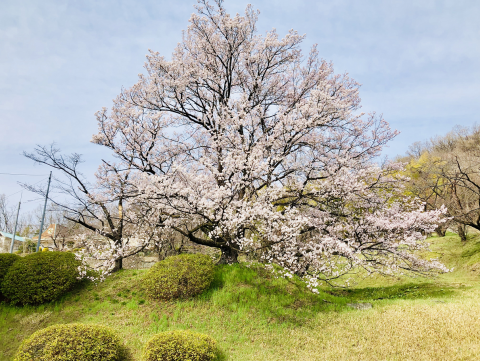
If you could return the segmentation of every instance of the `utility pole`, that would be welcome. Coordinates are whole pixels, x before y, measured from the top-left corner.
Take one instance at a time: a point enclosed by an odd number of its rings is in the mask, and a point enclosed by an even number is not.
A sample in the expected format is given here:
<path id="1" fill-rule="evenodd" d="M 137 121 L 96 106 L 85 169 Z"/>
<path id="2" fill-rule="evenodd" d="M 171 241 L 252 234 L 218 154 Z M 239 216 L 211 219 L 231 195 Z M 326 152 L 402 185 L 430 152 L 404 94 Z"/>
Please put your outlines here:
<path id="1" fill-rule="evenodd" d="M 12 238 L 10 249 L 10 253 L 13 253 L 14 243 L 16 235 L 16 231 L 18 222 L 19 212 L 21 203 L 21 199 L 20 199 L 17 210 L 16 220 L 13 233 Z M 22 196 L 21 197 L 22 199 Z"/>
<path id="2" fill-rule="evenodd" d="M 40 227 L 40 231 L 37 244 L 36 251 L 37 253 L 39 250 L 41 238 L 41 237 L 43 230 L 45 215 L 48 198 L 49 189 L 51 180 L 52 172 L 50 172 L 50 174 L 48 182 L 47 191 L 46 193 L 44 206 L 42 218 Z"/>

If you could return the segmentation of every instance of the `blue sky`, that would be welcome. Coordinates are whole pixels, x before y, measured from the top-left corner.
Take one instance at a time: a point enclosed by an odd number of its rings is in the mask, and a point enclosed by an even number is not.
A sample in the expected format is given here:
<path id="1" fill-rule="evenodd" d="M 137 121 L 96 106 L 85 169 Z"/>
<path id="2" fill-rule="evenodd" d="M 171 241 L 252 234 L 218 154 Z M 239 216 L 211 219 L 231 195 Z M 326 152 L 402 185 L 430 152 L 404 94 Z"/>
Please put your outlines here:
<path id="1" fill-rule="evenodd" d="M 47 174 L 48 168 L 35 166 L 21 155 L 24 150 L 31 151 L 35 145 L 56 142 L 63 151 L 83 153 L 86 161 L 83 168 L 87 175 L 94 172 L 101 157 L 108 157 L 108 152 L 88 142 L 96 129 L 95 112 L 105 106 L 109 107 L 122 86 L 130 87 L 142 71 L 146 52 L 150 48 L 168 57 L 181 38 L 181 31 L 187 27 L 196 0 L 121 0 L 83 1 L 53 0 L 3 0 L 0 17 L 0 172 Z M 480 0 L 432 1 L 420 0 L 334 0 L 286 1 L 259 0 L 251 3 L 260 11 L 259 28 L 262 33 L 274 27 L 282 35 L 292 28 L 306 35 L 305 51 L 316 42 L 323 58 L 334 63 L 337 72 L 347 72 L 362 85 L 360 92 L 364 111 L 382 113 L 391 126 L 402 132 L 383 153 L 391 157 L 405 152 L 409 144 L 448 132 L 455 124 L 470 125 L 480 120 Z M 19 190 L 18 180 L 36 182 L 44 178 L 0 175 L 0 193 L 11 194 Z M 230 13 L 243 12 L 249 1 L 227 0 L 226 7 Z M 15 203 L 20 194 L 14 194 L 8 199 Z M 27 193 L 23 199 L 36 199 Z"/>

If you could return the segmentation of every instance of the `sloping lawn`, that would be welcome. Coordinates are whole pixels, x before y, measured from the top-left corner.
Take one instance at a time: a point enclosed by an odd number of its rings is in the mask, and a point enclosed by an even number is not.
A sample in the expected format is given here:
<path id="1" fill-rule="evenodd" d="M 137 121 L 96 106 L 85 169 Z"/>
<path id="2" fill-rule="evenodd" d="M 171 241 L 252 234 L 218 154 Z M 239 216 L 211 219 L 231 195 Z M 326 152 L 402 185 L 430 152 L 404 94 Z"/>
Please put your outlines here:
<path id="1" fill-rule="evenodd" d="M 146 299 L 141 288 L 144 271 L 122 271 L 112 276 L 98 286 L 85 282 L 56 303 L 37 307 L 14 307 L 4 304 L 0 304 L 0 360 L 11 360 L 22 340 L 37 330 L 52 324 L 76 322 L 102 324 L 112 327 L 123 339 L 138 361 L 145 343 L 154 333 L 174 329 L 188 329 L 208 334 L 217 340 L 225 360 L 480 360 L 480 288 L 478 284 L 480 269 L 480 238 L 473 238 L 463 245 L 456 235 L 449 234 L 446 238 L 431 238 L 433 254 L 455 270 L 436 279 L 375 277 L 357 281 L 357 285 L 348 289 L 334 289 L 325 287 L 319 295 L 312 294 L 299 282 L 276 278 L 261 268 L 239 265 L 218 267 L 213 285 L 207 292 L 191 300 L 172 302 L 159 302 Z M 353 310 L 347 303 L 370 302 L 374 307 L 366 310 Z"/>

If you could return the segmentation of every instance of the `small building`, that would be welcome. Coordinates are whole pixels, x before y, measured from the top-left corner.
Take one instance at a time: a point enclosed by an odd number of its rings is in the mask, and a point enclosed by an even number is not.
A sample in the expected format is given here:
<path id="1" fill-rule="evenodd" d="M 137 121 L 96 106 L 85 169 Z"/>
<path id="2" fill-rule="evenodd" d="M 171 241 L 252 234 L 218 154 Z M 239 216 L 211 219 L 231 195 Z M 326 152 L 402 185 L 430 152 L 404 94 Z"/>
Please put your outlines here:
<path id="1" fill-rule="evenodd" d="M 40 240 L 42 247 L 46 247 L 52 249 L 64 249 L 73 248 L 75 243 L 75 230 L 58 224 L 50 224 L 42 233 Z"/>
<path id="2" fill-rule="evenodd" d="M 13 234 L 1 231 L 0 232 L 0 253 L 9 253 L 13 236 Z M 22 249 L 26 241 L 25 238 L 24 238 L 17 235 L 16 234 L 14 243 L 13 252 L 15 252 Z"/>

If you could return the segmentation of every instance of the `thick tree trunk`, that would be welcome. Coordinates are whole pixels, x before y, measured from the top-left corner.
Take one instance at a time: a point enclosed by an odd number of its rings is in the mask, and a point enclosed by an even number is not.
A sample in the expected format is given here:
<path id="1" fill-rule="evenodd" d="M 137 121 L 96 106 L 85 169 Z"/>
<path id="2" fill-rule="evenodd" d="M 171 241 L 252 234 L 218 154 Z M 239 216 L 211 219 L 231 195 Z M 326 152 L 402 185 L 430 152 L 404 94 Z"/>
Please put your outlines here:
<path id="1" fill-rule="evenodd" d="M 462 241 L 462 242 L 466 242 L 467 240 L 466 226 L 462 224 L 458 223 L 457 226 L 457 232 L 460 237 Z"/>
<path id="2" fill-rule="evenodd" d="M 439 226 L 435 229 L 435 231 L 439 237 L 445 237 L 447 229 L 448 228 L 443 225 Z"/>
<path id="3" fill-rule="evenodd" d="M 119 258 L 121 259 L 116 259 L 115 262 L 114 267 L 112 271 L 113 272 L 115 272 L 119 270 L 123 269 L 123 258 Z"/>
<path id="4" fill-rule="evenodd" d="M 221 249 L 221 257 L 219 261 L 218 260 L 218 264 L 231 264 L 238 263 L 238 251 L 230 247 L 227 246 L 219 248 Z"/>

